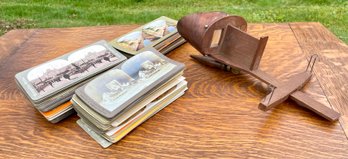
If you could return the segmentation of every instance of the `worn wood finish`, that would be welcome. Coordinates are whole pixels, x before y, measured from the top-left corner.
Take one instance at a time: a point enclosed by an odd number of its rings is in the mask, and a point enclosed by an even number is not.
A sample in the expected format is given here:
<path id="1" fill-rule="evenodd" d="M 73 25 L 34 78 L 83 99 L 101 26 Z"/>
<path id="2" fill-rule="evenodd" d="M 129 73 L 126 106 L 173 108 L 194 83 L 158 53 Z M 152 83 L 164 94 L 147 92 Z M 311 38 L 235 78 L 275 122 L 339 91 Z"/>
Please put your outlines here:
<path id="1" fill-rule="evenodd" d="M 292 76 L 287 82 L 280 85 L 264 98 L 261 102 L 259 106 L 260 109 L 266 111 L 278 105 L 288 99 L 289 95 L 290 97 L 292 93 L 297 92 L 298 89 L 303 87 L 304 83 L 307 83 L 309 80 L 311 76 L 311 74 L 307 72 L 303 72 Z"/>
<path id="2" fill-rule="evenodd" d="M 211 44 L 215 35 L 214 34 L 216 30 L 221 30 L 222 33 L 224 28 L 228 25 L 234 26 L 244 31 L 248 30 L 247 29 L 247 23 L 243 17 L 233 15 L 229 15 L 223 12 L 205 12 L 201 13 L 194 13 L 183 17 L 179 20 L 177 25 L 178 31 L 185 39 L 187 41 L 195 48 L 200 52 L 205 55 L 207 55 L 213 52 L 217 52 L 219 48 L 217 47 L 211 47 Z M 222 34 L 220 37 L 217 37 L 219 41 L 224 38 Z"/>
<path id="3" fill-rule="evenodd" d="M 312 98 L 309 98 L 308 95 L 300 91 L 295 91 L 297 92 L 292 93 L 290 97 L 290 99 L 291 99 L 297 103 L 297 104 L 302 106 L 314 112 L 328 120 L 330 120 L 330 121 L 339 119 L 340 115 L 338 112 L 334 111 L 332 111 L 332 109 L 324 105 L 317 101 Z M 315 106 L 315 109 L 312 108 L 314 107 L 309 107 L 309 105 L 311 105 Z"/>
<path id="4" fill-rule="evenodd" d="M 57 124 L 51 124 L 37 111 L 28 102 L 15 86 L 14 75 L 18 72 L 98 40 L 103 39 L 110 40 L 137 27 L 138 26 L 118 26 L 25 30 L 14 30 L 0 38 L 1 51 L 0 70 L 0 158 L 61 158 L 65 157 L 84 158 L 116 158 L 145 157 L 152 158 L 156 157 L 175 158 L 211 157 L 242 158 L 348 158 L 348 143 L 340 123 L 331 123 L 315 115 L 310 111 L 298 106 L 293 102 L 287 101 L 268 112 L 264 112 L 257 109 L 258 103 L 265 94 L 265 85 L 247 74 L 234 75 L 224 71 L 204 66 L 192 60 L 189 55 L 199 55 L 198 51 L 188 44 L 184 45 L 167 55 L 186 64 L 185 75 L 189 83 L 189 89 L 186 94 L 130 133 L 121 141 L 107 149 L 103 149 L 74 122 L 79 118 L 75 115 Z M 260 65 L 261 69 L 282 81 L 286 81 L 295 73 L 302 72 L 306 66 L 306 56 L 288 24 L 253 24 L 248 27 L 249 33 L 256 37 L 268 34 L 269 40 Z M 330 107 L 329 103 L 318 81 L 314 76 L 304 90 L 306 94 Z M 307 42 L 328 35 L 319 34 L 308 38 Z M 318 27 L 314 23 L 302 23 L 297 26 Z M 348 56 L 348 51 L 342 51 L 337 59 Z M 339 73 L 343 74 L 345 69 L 337 66 Z M 337 98 L 334 94 L 329 94 L 328 99 Z M 316 73 L 320 71 L 317 66 Z M 332 59 L 321 59 L 323 61 Z"/>

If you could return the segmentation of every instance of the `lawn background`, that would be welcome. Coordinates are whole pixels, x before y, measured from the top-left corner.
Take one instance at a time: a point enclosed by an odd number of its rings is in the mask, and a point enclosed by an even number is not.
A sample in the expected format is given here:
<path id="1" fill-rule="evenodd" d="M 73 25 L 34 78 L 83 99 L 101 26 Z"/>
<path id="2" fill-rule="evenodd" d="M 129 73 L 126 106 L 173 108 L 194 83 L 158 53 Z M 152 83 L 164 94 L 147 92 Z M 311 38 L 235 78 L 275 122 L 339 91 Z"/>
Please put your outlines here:
<path id="1" fill-rule="evenodd" d="M 90 26 L 123 24 L 143 24 L 163 15 L 176 19 L 190 13 L 208 11 L 221 11 L 245 17 L 248 23 L 269 22 L 319 22 L 328 28 L 337 36 L 348 44 L 348 1 L 346 0 L 252 0 L 233 0 L 229 1 L 225 0 L 133 0 L 117 0 L 89 1 L 67 0 L 56 1 L 52 0 L 29 0 L 25 1 L 21 0 L 0 0 L 0 36 L 11 29 L 20 28 L 39 28 L 62 27 Z"/>

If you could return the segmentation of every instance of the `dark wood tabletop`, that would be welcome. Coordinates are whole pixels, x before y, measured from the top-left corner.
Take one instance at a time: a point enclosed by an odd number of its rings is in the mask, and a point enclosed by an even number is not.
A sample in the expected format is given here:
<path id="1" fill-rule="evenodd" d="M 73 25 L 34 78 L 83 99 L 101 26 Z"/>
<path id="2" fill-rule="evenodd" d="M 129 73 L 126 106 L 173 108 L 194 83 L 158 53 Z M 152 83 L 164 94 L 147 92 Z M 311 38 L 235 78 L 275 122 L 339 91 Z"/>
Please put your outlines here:
<path id="1" fill-rule="evenodd" d="M 187 79 L 189 89 L 183 96 L 135 129 L 119 142 L 106 149 L 102 148 L 75 123 L 78 117 L 74 115 L 56 124 L 51 124 L 28 102 L 17 88 L 14 79 L 14 75 L 19 72 L 101 39 L 110 40 L 134 29 L 139 25 L 132 25 L 46 29 L 13 30 L 0 37 L 0 158 L 128 158 L 132 157 L 143 158 L 153 158 L 157 157 L 172 158 L 197 158 L 201 157 L 214 158 L 348 158 L 348 143 L 346 134 L 348 133 L 348 47 L 323 26 L 319 23 L 285 23 L 281 24 L 249 24 L 248 32 L 257 37 L 268 34 L 269 38 L 261 63 L 260 69 L 276 77 L 281 81 L 286 81 L 291 75 L 305 70 L 309 56 L 315 53 L 319 55 L 320 59 L 315 66 L 315 75 L 303 91 L 327 106 L 340 112 L 342 116 L 338 122 L 331 123 L 289 100 L 268 112 L 264 112 L 258 109 L 259 102 L 265 95 L 266 85 L 246 74 L 235 75 L 231 73 L 204 66 L 192 60 L 188 55 L 200 53 L 187 43 L 168 54 L 168 57 L 186 64 L 185 75 Z"/>

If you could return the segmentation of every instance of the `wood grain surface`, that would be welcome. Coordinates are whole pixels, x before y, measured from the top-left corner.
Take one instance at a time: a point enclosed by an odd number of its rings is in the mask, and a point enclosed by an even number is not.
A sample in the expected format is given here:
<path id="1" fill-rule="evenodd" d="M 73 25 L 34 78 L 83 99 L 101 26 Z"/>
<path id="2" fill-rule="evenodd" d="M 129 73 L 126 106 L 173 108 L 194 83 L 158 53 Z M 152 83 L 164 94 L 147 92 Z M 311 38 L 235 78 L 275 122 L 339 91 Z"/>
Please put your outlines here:
<path id="1" fill-rule="evenodd" d="M 51 29 L 15 30 L 11 31 L 0 38 L 0 158 L 157 158 L 161 157 L 166 158 L 348 158 L 348 142 L 343 130 L 345 126 L 347 106 L 346 81 L 347 66 L 344 62 L 348 56 L 348 52 L 345 45 L 339 41 L 330 33 L 318 23 L 296 23 L 292 24 L 250 24 L 247 30 L 254 36 L 268 35 L 269 39 L 259 68 L 285 82 L 292 74 L 304 71 L 307 63 L 306 59 L 313 48 L 321 56 L 321 61 L 316 66 L 315 71 L 316 75 L 304 89 L 305 93 L 313 97 L 329 107 L 333 107 L 344 115 L 340 122 L 331 123 L 289 100 L 268 112 L 260 111 L 257 107 L 260 101 L 265 95 L 265 85 L 247 74 L 236 75 L 204 66 L 189 58 L 190 54 L 200 54 L 189 44 L 185 44 L 169 54 L 169 57 L 186 64 L 185 75 L 189 84 L 189 89 L 184 96 L 180 98 L 134 130 L 122 140 L 107 149 L 103 149 L 75 123 L 78 117 L 74 115 L 57 124 L 51 124 L 37 111 L 29 103 L 15 86 L 14 75 L 18 72 L 39 64 L 70 51 L 102 39 L 109 40 L 135 29 L 137 25 Z M 324 44 L 330 44 L 326 50 Z"/>
<path id="2" fill-rule="evenodd" d="M 315 70 L 319 82 L 324 91 L 325 95 L 327 96 L 328 100 L 334 109 L 340 112 L 341 115 L 340 122 L 345 132 L 346 136 L 348 135 L 348 85 L 347 81 L 348 77 L 348 46 L 345 44 L 319 23 L 292 23 L 291 27 L 304 53 L 308 55 L 315 54 L 319 55 L 320 60 L 316 63 Z"/>

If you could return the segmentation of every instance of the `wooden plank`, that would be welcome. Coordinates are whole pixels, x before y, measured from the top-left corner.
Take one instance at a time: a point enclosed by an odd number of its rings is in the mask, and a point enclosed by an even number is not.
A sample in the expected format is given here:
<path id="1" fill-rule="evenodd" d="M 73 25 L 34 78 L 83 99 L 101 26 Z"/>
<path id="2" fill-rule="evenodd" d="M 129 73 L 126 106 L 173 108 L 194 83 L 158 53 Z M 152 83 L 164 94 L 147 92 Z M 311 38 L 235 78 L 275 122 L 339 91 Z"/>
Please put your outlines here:
<path id="1" fill-rule="evenodd" d="M 347 84 L 348 76 L 348 46 L 341 41 L 320 23 L 291 23 L 290 25 L 298 41 L 298 42 L 304 53 L 308 55 L 315 54 L 319 54 L 320 60 L 316 63 L 314 71 L 329 101 L 333 108 L 341 113 L 340 122 L 344 130 L 347 137 L 348 137 L 348 82 Z"/>
<path id="2" fill-rule="evenodd" d="M 51 124 L 27 102 L 15 86 L 13 76 L 18 72 L 100 39 L 110 40 L 137 27 L 138 26 L 115 26 L 50 29 L 40 29 L 18 49 L 15 55 L 6 55 L 7 60 L 2 63 L 0 78 L 0 90 L 4 90 L 0 97 L 0 158 L 61 158 L 65 157 L 80 158 L 195 158 L 201 157 L 212 158 L 347 158 L 348 143 L 339 123 L 331 123 L 319 117 L 310 111 L 298 106 L 293 101 L 287 101 L 267 113 L 258 110 L 257 106 L 265 94 L 265 85 L 258 80 L 246 74 L 237 75 L 204 66 L 191 59 L 189 55 L 199 53 L 187 43 L 168 55 L 171 58 L 186 64 L 185 75 L 189 83 L 189 89 L 184 96 L 180 98 L 133 131 L 119 142 L 104 150 L 74 122 L 79 118 L 75 115 L 57 124 Z M 295 73 L 303 71 L 306 66 L 306 57 L 301 50 L 293 33 L 288 24 L 251 24 L 248 29 L 253 36 L 269 35 L 269 41 L 259 68 L 276 77 L 281 81 L 285 81 Z M 309 95 L 329 106 L 317 80 L 314 77 L 304 90 Z"/>
<path id="3" fill-rule="evenodd" d="M 298 104 L 303 106 L 315 112 L 330 121 L 337 121 L 340 116 L 341 115 L 337 112 L 332 110 L 332 108 L 326 106 L 317 101 L 312 98 L 308 98 L 307 94 L 304 93 L 300 91 L 295 91 L 297 92 L 292 93 L 290 97 L 290 98 Z M 313 106 L 313 107 L 309 107 L 309 105 Z M 316 108 L 313 108 L 314 106 Z"/>

